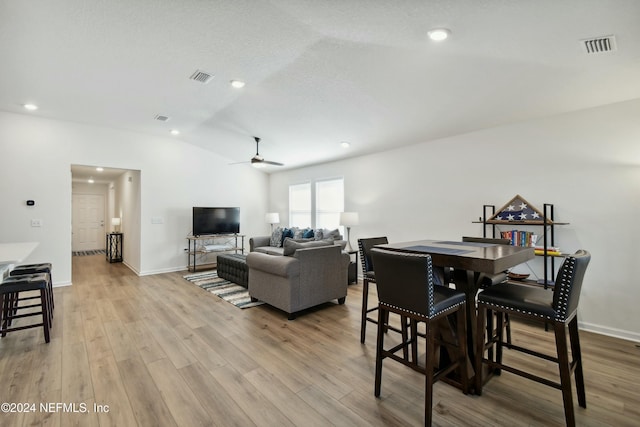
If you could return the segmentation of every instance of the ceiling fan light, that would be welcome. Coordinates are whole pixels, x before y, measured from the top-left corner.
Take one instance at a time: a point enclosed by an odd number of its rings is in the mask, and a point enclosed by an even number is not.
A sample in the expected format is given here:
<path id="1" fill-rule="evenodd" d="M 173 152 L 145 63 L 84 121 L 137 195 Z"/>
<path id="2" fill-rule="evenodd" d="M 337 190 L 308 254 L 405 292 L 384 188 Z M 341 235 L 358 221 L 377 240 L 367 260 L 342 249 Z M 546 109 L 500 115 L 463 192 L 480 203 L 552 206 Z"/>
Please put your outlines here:
<path id="1" fill-rule="evenodd" d="M 252 162 L 252 166 L 256 168 L 264 168 L 266 165 L 262 162 Z"/>

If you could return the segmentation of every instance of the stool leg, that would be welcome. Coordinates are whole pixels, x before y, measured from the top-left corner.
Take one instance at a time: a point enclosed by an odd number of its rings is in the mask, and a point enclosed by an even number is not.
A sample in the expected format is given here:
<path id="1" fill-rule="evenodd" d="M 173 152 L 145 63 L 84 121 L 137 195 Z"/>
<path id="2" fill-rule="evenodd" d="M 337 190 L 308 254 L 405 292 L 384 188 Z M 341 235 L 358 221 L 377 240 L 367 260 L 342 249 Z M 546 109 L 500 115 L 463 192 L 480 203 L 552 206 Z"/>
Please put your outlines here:
<path id="1" fill-rule="evenodd" d="M 365 278 L 363 281 L 363 288 L 362 292 L 363 292 L 362 304 L 361 325 L 361 337 L 360 339 L 361 343 L 365 343 L 366 331 L 367 315 L 368 305 L 367 307 L 368 301 L 369 281 Z"/>
<path id="2" fill-rule="evenodd" d="M 43 327 L 45 340 L 46 344 L 50 342 L 49 326 L 49 321 L 48 300 L 47 291 L 46 287 L 40 290 L 41 296 L 42 311 Z"/>

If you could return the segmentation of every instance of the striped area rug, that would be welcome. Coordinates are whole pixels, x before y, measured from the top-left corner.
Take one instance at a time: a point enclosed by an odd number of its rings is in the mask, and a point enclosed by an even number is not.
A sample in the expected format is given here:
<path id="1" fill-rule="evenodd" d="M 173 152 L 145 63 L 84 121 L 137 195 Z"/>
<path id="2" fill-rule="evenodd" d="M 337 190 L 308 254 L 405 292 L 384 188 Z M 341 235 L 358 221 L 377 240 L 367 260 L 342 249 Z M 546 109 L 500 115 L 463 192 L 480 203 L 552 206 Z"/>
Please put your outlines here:
<path id="1" fill-rule="evenodd" d="M 264 304 L 260 301 L 252 302 L 247 289 L 241 286 L 227 280 L 219 278 L 216 271 L 208 271 L 190 274 L 183 276 L 183 278 L 205 290 L 214 294 L 226 301 L 242 309 Z"/>
<path id="2" fill-rule="evenodd" d="M 103 249 L 101 250 L 97 250 L 77 251 L 72 251 L 72 256 L 82 256 L 106 254 L 105 250 Z"/>

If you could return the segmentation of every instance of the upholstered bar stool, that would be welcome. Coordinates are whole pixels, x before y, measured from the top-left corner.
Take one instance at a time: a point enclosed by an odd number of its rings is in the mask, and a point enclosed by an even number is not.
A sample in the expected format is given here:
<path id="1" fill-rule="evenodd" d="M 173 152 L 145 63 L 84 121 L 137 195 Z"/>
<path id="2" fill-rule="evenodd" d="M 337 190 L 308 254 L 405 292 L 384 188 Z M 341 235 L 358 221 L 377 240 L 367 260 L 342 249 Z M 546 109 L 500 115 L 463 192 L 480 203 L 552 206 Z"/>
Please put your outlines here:
<path id="1" fill-rule="evenodd" d="M 431 255 L 425 254 L 405 253 L 374 248 L 371 252 L 376 268 L 376 279 L 378 294 L 378 327 L 376 357 L 375 396 L 380 397 L 383 359 L 387 358 L 397 361 L 425 375 L 425 425 L 429 427 L 432 423 L 432 400 L 434 383 L 456 369 L 459 373 L 461 389 L 465 395 L 468 391 L 466 300 L 465 294 L 446 287 L 435 285 Z M 389 311 L 411 319 L 412 333 L 408 340 L 386 349 L 384 343 L 386 321 Z M 396 354 L 399 350 L 414 347 L 419 337 L 414 326 L 419 322 L 426 324 L 426 359 L 424 364 L 419 364 L 415 358 L 407 359 Z M 450 315 L 456 315 L 456 335 L 445 341 L 445 334 L 441 334 L 438 325 Z M 436 364 L 436 354 L 442 346 L 449 352 L 450 362 L 446 364 L 440 359 L 440 365 Z"/>
<path id="2" fill-rule="evenodd" d="M 368 303 L 369 286 L 371 283 L 376 284 L 376 278 L 372 260 L 371 257 L 371 251 L 374 246 L 388 243 L 387 237 L 375 237 L 373 238 L 358 239 L 359 251 L 361 259 L 361 264 L 363 276 L 363 282 L 361 316 L 361 343 L 365 343 L 367 322 L 377 324 L 376 318 L 368 316 L 369 314 L 378 310 L 377 305 L 369 308 Z"/>
<path id="3" fill-rule="evenodd" d="M 36 264 L 27 264 L 19 265 L 13 268 L 10 273 L 10 276 L 14 276 L 34 274 L 40 274 L 47 273 L 49 276 L 49 280 L 47 290 L 48 295 L 47 296 L 49 303 L 49 309 L 50 323 L 52 322 L 53 316 L 53 310 L 55 306 L 54 301 L 54 296 L 52 282 L 52 263 L 38 263 Z"/>
<path id="4" fill-rule="evenodd" d="M 50 342 L 49 330 L 51 320 L 50 316 L 48 290 L 50 280 L 50 276 L 47 272 L 42 274 L 20 275 L 7 277 L 0 285 L 0 294 L 2 302 L 2 317 L 0 323 L 0 336 L 5 337 L 7 333 L 20 330 L 32 328 L 42 327 L 44 332 L 45 342 Z M 34 316 L 42 316 L 42 322 L 19 326 L 12 326 L 14 319 L 24 318 Z M 30 291 L 39 291 L 39 297 L 21 297 L 21 293 Z M 32 300 L 38 299 L 39 303 L 23 305 L 18 304 L 21 301 Z M 33 311 L 29 309 L 40 307 L 40 311 Z M 27 310 L 26 314 L 22 310 Z"/>
<path id="5" fill-rule="evenodd" d="M 586 398 L 578 331 L 577 308 L 584 275 L 590 260 L 589 252 L 581 250 L 566 258 L 558 272 L 553 292 L 542 288 L 506 283 L 498 284 L 478 293 L 478 308 L 475 362 L 476 382 L 476 394 L 481 395 L 483 385 L 482 370 L 483 363 L 495 371 L 503 370 L 561 390 L 563 398 L 566 426 L 575 426 L 571 379 L 571 375 L 575 374 L 578 402 L 581 407 L 586 408 Z M 518 317 L 542 324 L 553 325 L 556 345 L 556 356 L 504 342 L 502 324 L 507 313 L 511 318 Z M 511 365 L 507 365 L 502 362 L 503 347 L 553 362 L 559 366 L 560 382 L 532 374 Z M 485 341 L 485 321 L 492 311 L 497 315 L 498 325 L 495 336 L 491 332 Z M 496 356 L 495 361 L 484 357 L 484 352 L 495 346 Z M 567 342 L 567 328 L 569 333 L 570 351 Z"/>

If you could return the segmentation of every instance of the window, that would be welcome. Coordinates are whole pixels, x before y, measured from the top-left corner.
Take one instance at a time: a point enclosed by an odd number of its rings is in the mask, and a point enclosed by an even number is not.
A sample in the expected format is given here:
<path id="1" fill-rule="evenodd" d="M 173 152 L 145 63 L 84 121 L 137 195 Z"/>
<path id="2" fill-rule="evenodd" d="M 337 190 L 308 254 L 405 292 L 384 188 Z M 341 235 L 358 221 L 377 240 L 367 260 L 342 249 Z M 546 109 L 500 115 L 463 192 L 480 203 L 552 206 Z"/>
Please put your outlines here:
<path id="1" fill-rule="evenodd" d="M 311 204 L 311 183 L 305 183 L 289 186 L 289 227 L 295 227 L 304 228 L 312 226 L 312 219 L 311 215 L 312 211 Z"/>
<path id="2" fill-rule="evenodd" d="M 316 218 L 315 219 L 316 228 L 320 228 L 333 229 L 340 228 L 340 214 L 344 209 L 344 180 L 341 178 L 330 180 L 320 181 L 316 182 L 315 207 Z"/>
<path id="3" fill-rule="evenodd" d="M 307 227 L 318 228 L 337 229 L 343 231 L 339 224 L 340 214 L 344 209 L 344 178 L 324 180 L 315 182 L 315 186 L 309 183 L 289 185 L 289 226 L 303 228 Z"/>

